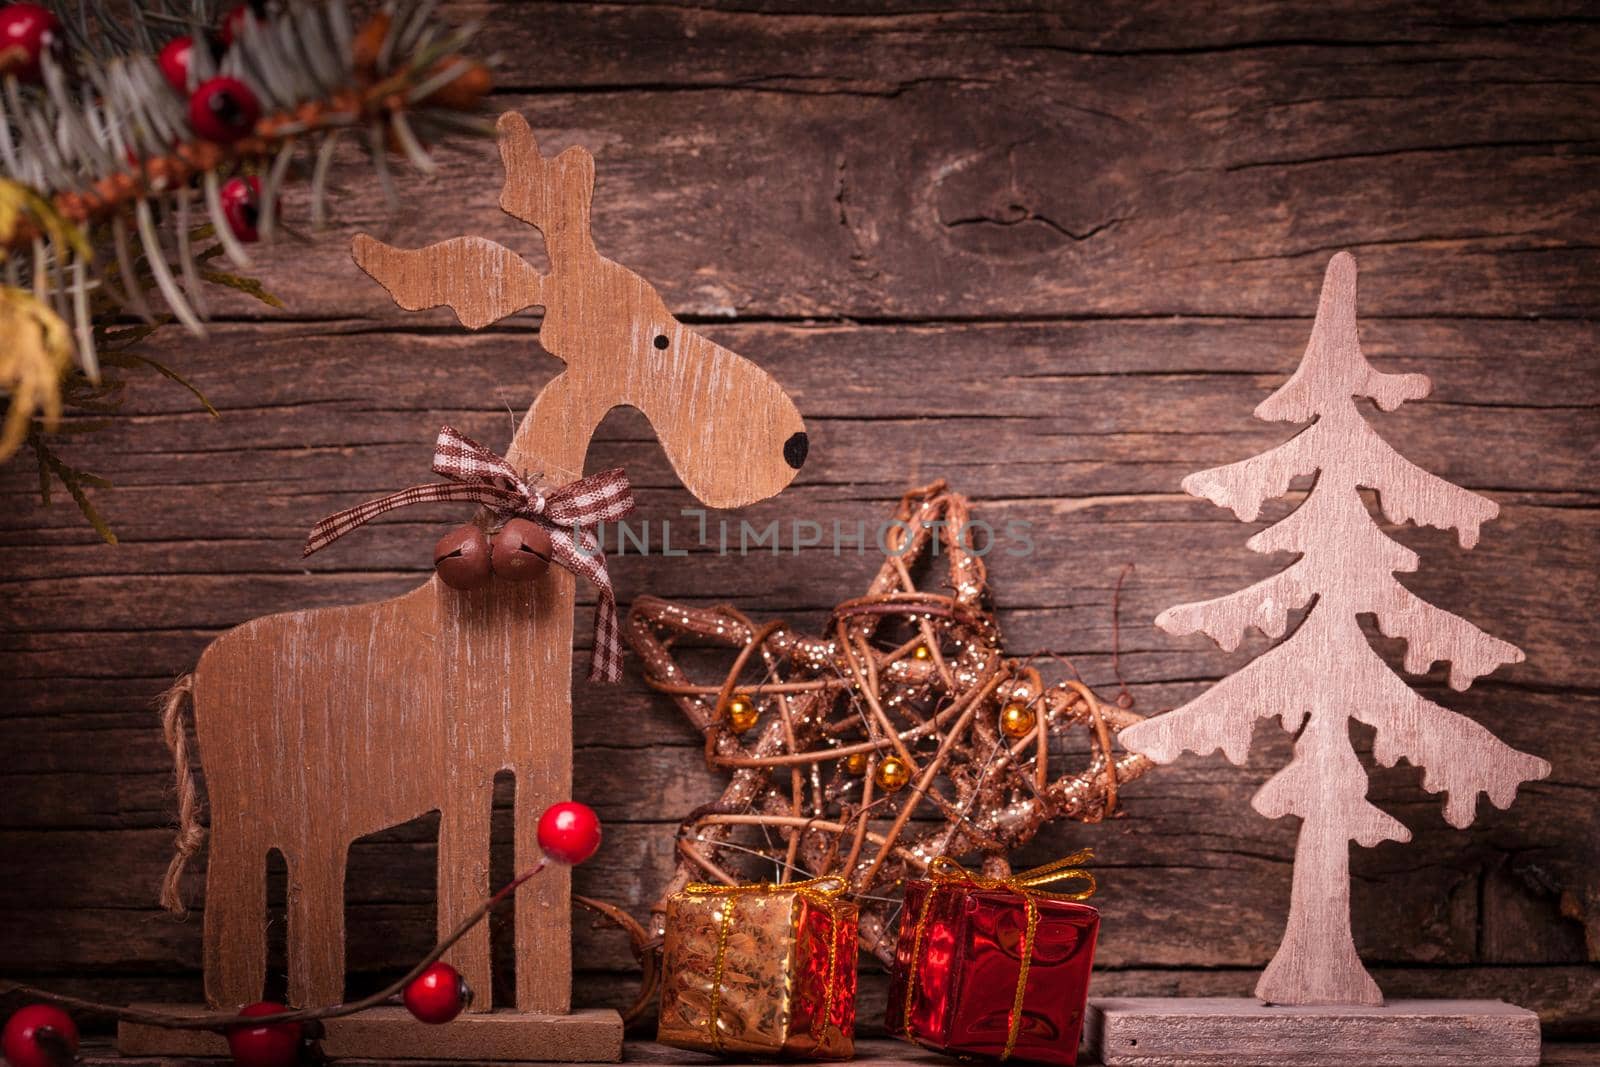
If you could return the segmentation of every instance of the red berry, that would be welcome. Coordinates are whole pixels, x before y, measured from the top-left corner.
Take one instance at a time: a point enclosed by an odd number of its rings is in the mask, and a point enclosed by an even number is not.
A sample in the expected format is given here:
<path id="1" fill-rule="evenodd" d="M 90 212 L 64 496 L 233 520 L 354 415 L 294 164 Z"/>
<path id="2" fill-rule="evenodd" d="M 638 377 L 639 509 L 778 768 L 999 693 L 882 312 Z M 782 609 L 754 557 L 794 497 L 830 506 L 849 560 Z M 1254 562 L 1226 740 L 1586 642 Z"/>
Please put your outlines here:
<path id="1" fill-rule="evenodd" d="M 293 1067 L 299 1059 L 303 1033 L 303 1025 L 295 1021 L 255 1026 L 240 1024 L 229 1028 L 226 1035 L 234 1064 L 238 1067 Z M 257 1002 L 242 1009 L 239 1014 L 247 1017 L 266 1016 L 282 1013 L 288 1010 L 284 1005 L 272 1002 Z"/>
<path id="2" fill-rule="evenodd" d="M 61 22 L 51 10 L 38 4 L 18 2 L 0 9 L 0 69 L 13 74 L 22 81 L 36 83 L 42 81 L 41 62 L 44 51 L 58 49 L 63 41 Z"/>
<path id="3" fill-rule="evenodd" d="M 258 222 L 261 200 L 261 184 L 257 175 L 231 177 L 220 189 L 220 199 L 223 212 L 232 233 L 242 242 L 251 243 L 259 240 Z"/>
<path id="4" fill-rule="evenodd" d="M 571 865 L 582 863 L 592 856 L 601 843 L 601 825 L 596 813 L 586 805 L 574 800 L 551 805 L 541 816 L 537 830 L 540 848 L 547 857 L 558 862 Z"/>
<path id="5" fill-rule="evenodd" d="M 76 1025 L 67 1013 L 52 1005 L 34 1004 L 22 1008 L 9 1018 L 0 1037 L 0 1050 L 11 1067 L 59 1067 L 72 1061 L 79 1047 L 79 1035 Z"/>
<path id="6" fill-rule="evenodd" d="M 436 962 L 405 987 L 403 995 L 404 1004 L 413 1016 L 427 1024 L 443 1024 L 452 1021 L 472 1002 L 473 994 L 463 977 L 448 963 Z"/>
<path id="7" fill-rule="evenodd" d="M 188 78 L 194 42 L 191 36 L 185 35 L 171 39 L 160 51 L 157 58 L 159 67 L 165 79 L 174 90 L 184 94 L 188 94 Z"/>
<path id="8" fill-rule="evenodd" d="M 259 21 L 264 14 L 264 4 L 259 0 L 253 2 L 241 3 L 231 8 L 225 16 L 219 29 L 218 35 L 224 47 L 231 47 L 242 35 L 244 25 L 248 21 Z"/>
<path id="9" fill-rule="evenodd" d="M 169 40 L 158 55 L 158 65 L 165 79 L 174 90 L 187 96 L 189 91 L 189 78 L 193 59 L 194 37 L 186 35 Z M 224 50 L 216 35 L 207 32 L 202 38 L 202 42 L 214 61 L 221 61 Z"/>
<path id="10" fill-rule="evenodd" d="M 254 92 L 243 82 L 233 77 L 217 76 L 201 84 L 189 98 L 188 114 L 191 127 L 201 138 L 221 144 L 231 144 L 251 134 L 261 113 L 260 104 Z"/>

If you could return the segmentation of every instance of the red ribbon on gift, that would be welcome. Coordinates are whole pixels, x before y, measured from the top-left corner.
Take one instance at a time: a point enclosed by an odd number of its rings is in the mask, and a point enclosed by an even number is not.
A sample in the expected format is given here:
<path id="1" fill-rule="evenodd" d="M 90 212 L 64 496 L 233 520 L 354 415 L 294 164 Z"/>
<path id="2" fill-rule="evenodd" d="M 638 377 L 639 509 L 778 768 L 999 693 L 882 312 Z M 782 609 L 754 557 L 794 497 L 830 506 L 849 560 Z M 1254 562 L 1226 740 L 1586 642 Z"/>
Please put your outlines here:
<path id="1" fill-rule="evenodd" d="M 613 587 L 598 538 L 588 529 L 597 523 L 621 519 L 634 509 L 634 499 L 624 471 L 617 467 L 555 488 L 530 484 L 503 457 L 447 425 L 438 434 L 432 470 L 452 481 L 414 486 L 328 516 L 313 526 L 303 551 L 306 557 L 389 510 L 414 504 L 443 501 L 471 501 L 489 508 L 502 520 L 521 516 L 542 526 L 551 538 L 553 559 L 569 571 L 594 583 L 598 594 L 590 681 L 620 681 L 623 649 Z"/>

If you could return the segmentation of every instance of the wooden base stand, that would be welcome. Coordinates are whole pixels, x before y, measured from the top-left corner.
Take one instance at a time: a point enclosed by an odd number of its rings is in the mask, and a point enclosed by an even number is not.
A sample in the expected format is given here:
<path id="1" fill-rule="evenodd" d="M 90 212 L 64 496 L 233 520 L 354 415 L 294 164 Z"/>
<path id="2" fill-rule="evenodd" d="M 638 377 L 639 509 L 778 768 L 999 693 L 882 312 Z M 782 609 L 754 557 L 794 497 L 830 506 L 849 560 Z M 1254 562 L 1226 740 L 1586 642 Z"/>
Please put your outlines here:
<path id="1" fill-rule="evenodd" d="M 332 1058 L 454 1060 L 459 1061 L 616 1063 L 622 1058 L 623 1023 L 618 1012 L 606 1009 L 579 1010 L 565 1016 L 502 1011 L 462 1015 L 449 1024 L 435 1026 L 419 1022 L 403 1008 L 386 1006 L 325 1022 L 324 1051 Z M 224 1037 L 207 1031 L 170 1030 L 122 1022 L 118 1028 L 117 1049 L 127 1056 L 228 1056 L 228 1048 Z M 200 1007 L 141 1005 L 174 1014 L 202 1014 Z"/>
<path id="2" fill-rule="evenodd" d="M 1090 1056 L 1108 1067 L 1203 1065 L 1255 1067 L 1360 1063 L 1372 1067 L 1451 1067 L 1538 1065 L 1541 1051 L 1539 1020 L 1534 1012 L 1495 1000 L 1397 1000 L 1380 1007 L 1340 1006 L 1268 1006 L 1249 998 L 1107 998 L 1090 1000 L 1085 1030 Z"/>

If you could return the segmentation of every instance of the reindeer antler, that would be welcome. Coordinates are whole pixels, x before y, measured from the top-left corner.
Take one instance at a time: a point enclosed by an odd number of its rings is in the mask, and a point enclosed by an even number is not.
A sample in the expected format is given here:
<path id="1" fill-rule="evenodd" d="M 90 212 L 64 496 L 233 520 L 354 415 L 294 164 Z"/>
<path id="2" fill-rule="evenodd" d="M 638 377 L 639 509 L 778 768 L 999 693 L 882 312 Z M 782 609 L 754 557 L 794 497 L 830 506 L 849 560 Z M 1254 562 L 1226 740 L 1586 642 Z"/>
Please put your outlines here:
<path id="1" fill-rule="evenodd" d="M 590 223 L 595 166 L 592 154 L 581 146 L 570 147 L 552 159 L 542 156 L 535 135 L 521 114 L 506 111 L 497 122 L 499 147 L 505 174 L 500 203 L 503 211 L 541 230 L 553 261 L 573 252 L 580 255 L 593 253 Z"/>
<path id="2" fill-rule="evenodd" d="M 450 307 L 464 326 L 475 330 L 542 302 L 542 277 L 516 252 L 482 237 L 457 237 L 416 250 L 400 250 L 361 233 L 352 241 L 352 254 L 357 264 L 387 290 L 398 305 L 412 311 L 443 305 Z"/>
<path id="3" fill-rule="evenodd" d="M 354 239 L 352 249 L 356 263 L 388 291 L 399 306 L 413 311 L 442 305 L 449 306 L 467 328 L 479 329 L 525 308 L 545 302 L 545 279 L 518 254 L 493 241 L 478 237 L 458 237 L 417 250 L 399 250 L 363 234 Z M 533 130 L 519 113 L 507 112 L 497 122 L 499 147 L 505 174 L 500 203 L 505 212 L 541 230 L 554 270 L 596 256 L 590 233 L 590 209 L 594 178 L 594 157 L 585 149 L 575 145 L 552 159 L 542 156 Z"/>

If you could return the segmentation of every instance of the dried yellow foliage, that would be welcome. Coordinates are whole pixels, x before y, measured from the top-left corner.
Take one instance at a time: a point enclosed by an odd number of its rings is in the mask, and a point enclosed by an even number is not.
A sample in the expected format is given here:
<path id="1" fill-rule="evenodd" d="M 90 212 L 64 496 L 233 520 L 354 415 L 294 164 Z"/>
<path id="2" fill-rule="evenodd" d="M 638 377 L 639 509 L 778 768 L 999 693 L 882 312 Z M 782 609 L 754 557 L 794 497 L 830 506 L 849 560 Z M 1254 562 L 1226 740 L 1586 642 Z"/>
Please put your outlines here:
<path id="1" fill-rule="evenodd" d="M 57 249 L 68 249 L 82 258 L 92 258 L 92 252 L 86 236 L 80 228 L 58 213 L 49 200 L 27 185 L 0 177 L 0 246 L 9 244 L 21 226 L 26 225 L 35 233 Z"/>
<path id="2" fill-rule="evenodd" d="M 0 285 L 0 389 L 10 394 L 10 401 L 0 433 L 0 462 L 12 456 L 26 439 L 31 422 L 36 414 L 47 428 L 54 428 L 62 410 L 61 381 L 71 362 L 73 352 L 70 329 L 59 315 L 27 290 Z"/>

